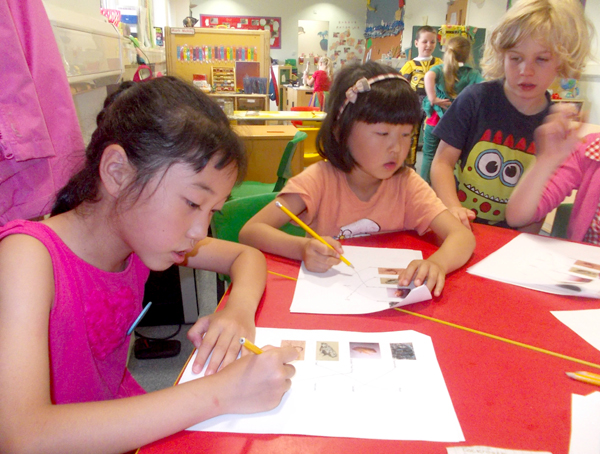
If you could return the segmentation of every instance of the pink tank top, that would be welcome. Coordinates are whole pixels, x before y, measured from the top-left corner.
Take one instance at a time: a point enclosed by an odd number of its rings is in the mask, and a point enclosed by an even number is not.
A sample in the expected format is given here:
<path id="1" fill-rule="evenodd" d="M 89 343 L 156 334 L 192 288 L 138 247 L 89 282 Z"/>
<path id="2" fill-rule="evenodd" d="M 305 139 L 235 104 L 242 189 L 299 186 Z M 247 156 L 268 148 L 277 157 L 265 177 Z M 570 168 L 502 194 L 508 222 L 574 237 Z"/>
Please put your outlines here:
<path id="1" fill-rule="evenodd" d="M 53 265 L 55 288 L 54 302 L 49 316 L 49 354 L 51 374 L 52 403 L 59 404 L 106 400 L 142 394 L 145 392 L 127 371 L 126 364 L 130 337 L 125 334 L 141 311 L 145 284 L 150 271 L 135 254 L 131 254 L 125 271 L 114 273 L 103 271 L 85 262 L 72 252 L 53 230 L 41 223 L 20 220 L 11 222 L 0 228 L 0 239 L 12 234 L 27 234 L 37 239 L 48 249 Z"/>

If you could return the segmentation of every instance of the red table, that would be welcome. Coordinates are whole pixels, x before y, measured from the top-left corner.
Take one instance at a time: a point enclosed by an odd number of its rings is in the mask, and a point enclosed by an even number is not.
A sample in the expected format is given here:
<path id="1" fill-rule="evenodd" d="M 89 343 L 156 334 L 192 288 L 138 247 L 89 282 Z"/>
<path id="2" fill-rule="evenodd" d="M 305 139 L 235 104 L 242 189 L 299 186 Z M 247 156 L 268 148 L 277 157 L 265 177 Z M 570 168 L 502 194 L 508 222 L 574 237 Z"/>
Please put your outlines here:
<path id="1" fill-rule="evenodd" d="M 289 310 L 296 282 L 269 274 L 266 292 L 257 313 L 257 326 L 281 328 L 342 330 L 371 332 L 413 330 L 430 336 L 466 441 L 462 443 L 375 440 L 287 435 L 264 435 L 194 432 L 184 431 L 140 449 L 139 454 L 178 452 L 235 454 L 248 453 L 394 453 L 445 454 L 447 445 L 483 445 L 513 449 L 550 451 L 554 454 L 567 454 L 569 447 L 572 393 L 586 395 L 598 390 L 595 386 L 574 381 L 565 375 L 565 371 L 588 370 L 598 374 L 598 370 L 570 361 L 393 310 L 365 315 L 329 315 L 291 314 Z M 514 231 L 476 224 L 474 230 L 477 240 L 476 252 L 466 266 L 447 277 L 446 286 L 441 296 L 430 301 L 407 306 L 407 310 L 594 363 L 600 364 L 600 353 L 552 315 L 552 310 L 600 309 L 599 300 L 552 295 L 497 282 L 468 274 L 465 270 L 517 236 Z M 433 235 L 418 236 L 410 231 L 347 240 L 344 244 L 375 247 L 391 247 L 422 250 L 426 258 L 436 250 Z M 297 278 L 299 262 L 268 255 L 268 270 Z"/>

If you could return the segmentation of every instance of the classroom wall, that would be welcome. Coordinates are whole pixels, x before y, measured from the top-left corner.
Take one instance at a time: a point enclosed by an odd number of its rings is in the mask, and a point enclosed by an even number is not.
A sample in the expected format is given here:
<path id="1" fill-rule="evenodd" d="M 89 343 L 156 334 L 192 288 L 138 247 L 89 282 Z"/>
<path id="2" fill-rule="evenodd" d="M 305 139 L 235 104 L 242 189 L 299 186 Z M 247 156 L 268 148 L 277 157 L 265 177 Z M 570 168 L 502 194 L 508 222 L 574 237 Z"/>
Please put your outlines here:
<path id="1" fill-rule="evenodd" d="M 271 49 L 271 57 L 280 60 L 282 64 L 286 58 L 297 58 L 298 30 L 298 20 L 341 21 L 358 21 L 363 30 L 366 22 L 366 4 L 364 0 L 330 0 L 326 2 L 315 0 L 292 1 L 288 0 L 263 0 L 259 2 L 252 0 L 195 0 L 194 3 L 198 5 L 193 10 L 193 16 L 197 18 L 202 14 L 241 15 L 252 15 L 282 17 L 281 30 L 281 49 Z"/>

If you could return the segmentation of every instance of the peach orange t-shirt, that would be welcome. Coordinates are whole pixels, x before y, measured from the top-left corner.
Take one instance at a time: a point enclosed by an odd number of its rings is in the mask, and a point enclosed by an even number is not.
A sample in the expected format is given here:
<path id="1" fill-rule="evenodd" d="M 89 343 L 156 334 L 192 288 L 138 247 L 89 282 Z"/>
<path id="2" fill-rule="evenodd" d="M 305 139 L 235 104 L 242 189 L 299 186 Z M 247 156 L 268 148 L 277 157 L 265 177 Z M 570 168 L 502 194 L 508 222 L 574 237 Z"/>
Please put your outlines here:
<path id="1" fill-rule="evenodd" d="M 367 201 L 361 201 L 354 193 L 346 181 L 346 174 L 335 168 L 328 161 L 320 161 L 310 166 L 300 174 L 290 179 L 281 193 L 299 194 L 308 208 L 298 216 L 320 235 L 344 238 L 360 235 L 401 230 L 415 230 L 420 234 L 425 233 L 433 219 L 447 208 L 427 183 L 410 168 L 403 168 L 391 178 L 383 181 L 375 194 Z"/>

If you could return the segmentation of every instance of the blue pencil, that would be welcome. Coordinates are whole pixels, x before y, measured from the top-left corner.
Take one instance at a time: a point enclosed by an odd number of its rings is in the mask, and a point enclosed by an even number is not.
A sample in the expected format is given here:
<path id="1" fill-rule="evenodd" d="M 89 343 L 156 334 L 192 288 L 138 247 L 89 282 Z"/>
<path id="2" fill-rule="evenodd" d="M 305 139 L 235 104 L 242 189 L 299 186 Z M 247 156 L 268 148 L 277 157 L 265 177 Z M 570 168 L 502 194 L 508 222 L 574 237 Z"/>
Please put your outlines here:
<path id="1" fill-rule="evenodd" d="M 152 302 L 147 302 L 149 303 L 145 306 L 140 314 L 130 327 L 127 332 L 127 336 L 131 335 L 134 330 L 146 314 L 152 304 Z"/>

